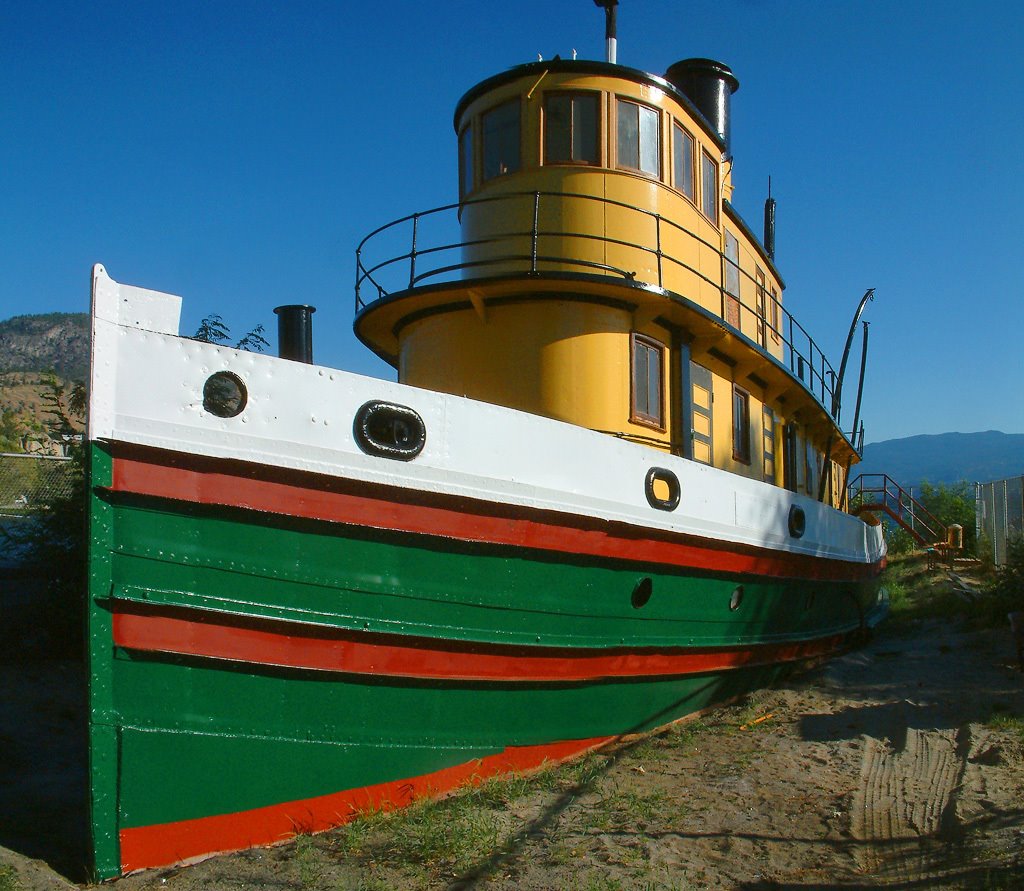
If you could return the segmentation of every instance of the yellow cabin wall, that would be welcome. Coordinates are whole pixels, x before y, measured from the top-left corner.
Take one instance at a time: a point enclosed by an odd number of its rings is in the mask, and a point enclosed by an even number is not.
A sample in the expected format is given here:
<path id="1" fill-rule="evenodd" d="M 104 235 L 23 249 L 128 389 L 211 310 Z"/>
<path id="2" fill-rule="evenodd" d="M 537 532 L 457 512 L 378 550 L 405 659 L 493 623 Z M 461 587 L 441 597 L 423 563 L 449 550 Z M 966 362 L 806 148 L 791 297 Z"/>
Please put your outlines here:
<path id="1" fill-rule="evenodd" d="M 653 323 L 635 329 L 633 314 L 616 308 L 567 300 L 548 299 L 487 308 L 483 316 L 472 309 L 454 310 L 415 321 L 402 332 L 399 377 L 404 383 L 499 404 L 595 429 L 644 436 L 667 445 L 672 411 L 666 400 L 664 411 L 668 424 L 664 431 L 630 421 L 630 333 L 636 331 L 668 345 L 668 333 Z"/>
<path id="2" fill-rule="evenodd" d="M 463 243 L 500 237 L 500 243 L 470 244 L 462 252 L 463 262 L 490 261 L 512 252 L 518 258 L 465 267 L 466 288 L 443 301 L 412 292 L 401 298 L 404 309 L 369 318 L 362 331 L 370 341 L 396 338 L 399 379 L 405 383 L 510 407 L 594 429 L 635 437 L 659 448 L 683 448 L 671 435 L 689 436 L 692 418 L 675 422 L 672 407 L 681 403 L 671 352 L 673 337 L 656 319 L 664 314 L 687 341 L 691 315 L 648 290 L 625 299 L 606 294 L 603 302 L 588 302 L 582 293 L 532 293 L 522 260 L 531 256 L 534 217 L 534 192 L 553 193 L 540 198 L 538 228 L 537 255 L 578 259 L 617 268 L 609 272 L 568 262 L 539 262 L 537 272 L 603 275 L 621 283 L 621 270 L 633 273 L 635 283 L 656 284 L 725 319 L 725 231 L 737 237 L 740 275 L 740 332 L 782 361 L 782 337 L 759 334 L 756 317 L 758 269 L 764 274 L 765 318 L 772 322 L 771 293 L 778 295 L 781 328 L 782 285 L 757 243 L 720 203 L 717 225 L 671 183 L 672 120 L 679 121 L 695 139 L 695 175 L 700 202 L 700 156 L 705 150 L 719 161 L 719 196 L 732 196 L 731 165 L 702 125 L 672 95 L 646 84 L 599 75 L 556 73 L 499 84 L 464 108 L 456 130 L 472 124 L 476 170 L 481 167 L 480 115 L 508 101 L 518 101 L 521 113 L 520 169 L 476 185 L 460 213 Z M 738 363 L 732 370 L 705 352 L 722 335 L 708 332 L 706 320 L 700 335 L 706 341 L 690 358 L 712 370 L 712 449 L 714 466 L 755 479 L 765 479 L 764 391 L 745 376 L 765 362 L 741 342 L 730 348 Z M 817 459 L 824 451 L 830 423 L 819 406 L 809 412 L 806 394 L 791 402 L 776 383 L 768 403 L 774 414 L 774 482 L 817 497 Z M 599 165 L 542 164 L 544 97 L 567 89 L 600 93 Z M 616 98 L 622 96 L 661 109 L 661 179 L 615 168 Z M 642 334 L 664 344 L 663 430 L 631 421 L 631 333 Z M 732 379 L 750 395 L 751 463 L 734 460 L 732 436 Z M 785 479 L 785 428 L 794 419 L 798 428 L 794 481 Z M 616 239 L 654 247 L 659 239 L 664 254 L 679 259 L 685 267 L 663 259 L 660 271 L 655 253 L 615 243 Z M 842 468 L 831 478 L 834 504 L 842 498 Z M 636 312 L 615 304 L 637 300 Z M 593 202 L 565 197 L 572 194 L 595 197 Z M 595 299 L 602 287 L 584 285 Z M 807 443 L 813 443 L 808 474 Z"/>
<path id="3" fill-rule="evenodd" d="M 571 256 L 635 274 L 636 281 L 662 286 L 723 317 L 723 225 L 736 235 L 740 250 L 740 331 L 757 341 L 755 272 L 759 267 L 765 274 L 768 295 L 774 289 L 782 306 L 782 286 L 755 244 L 720 208 L 718 225 L 707 219 L 695 203 L 671 186 L 672 122 L 677 121 L 695 138 L 696 180 L 700 181 L 700 157 L 705 151 L 719 162 L 720 194 L 727 199 L 732 194 L 731 163 L 723 162 L 721 150 L 673 95 L 650 85 L 608 77 L 558 73 L 506 83 L 478 98 L 463 111 L 458 132 L 491 109 L 518 98 L 521 115 L 520 170 L 482 182 L 469 196 L 474 200 L 535 191 L 587 195 L 644 209 L 648 213 L 575 198 L 540 197 L 538 224 L 541 231 L 591 234 L 593 239 L 552 235 L 539 237 L 537 253 L 542 256 Z M 544 96 L 575 90 L 600 94 L 603 118 L 599 133 L 599 166 L 577 166 L 542 163 Z M 501 244 L 489 243 L 466 248 L 465 260 L 490 261 L 502 254 L 530 257 L 532 240 L 525 234 L 510 240 L 507 233 L 528 233 L 533 225 L 534 201 L 529 193 L 493 203 L 465 206 L 461 216 L 463 240 L 477 242 L 504 235 Z M 629 98 L 660 110 L 660 179 L 616 168 L 615 145 L 616 98 Z M 520 270 L 522 260 L 506 265 L 489 261 L 466 271 L 469 276 L 487 277 Z M 662 216 L 660 239 L 663 253 L 681 262 L 663 261 L 660 275 L 656 255 L 650 251 L 613 243 L 621 239 L 654 248 L 658 242 L 656 214 Z M 599 270 L 575 264 L 543 263 L 542 270 L 600 274 Z M 766 336 L 763 347 L 781 359 L 782 341 Z M 478 169 L 482 150 L 478 127 L 474 141 Z"/>

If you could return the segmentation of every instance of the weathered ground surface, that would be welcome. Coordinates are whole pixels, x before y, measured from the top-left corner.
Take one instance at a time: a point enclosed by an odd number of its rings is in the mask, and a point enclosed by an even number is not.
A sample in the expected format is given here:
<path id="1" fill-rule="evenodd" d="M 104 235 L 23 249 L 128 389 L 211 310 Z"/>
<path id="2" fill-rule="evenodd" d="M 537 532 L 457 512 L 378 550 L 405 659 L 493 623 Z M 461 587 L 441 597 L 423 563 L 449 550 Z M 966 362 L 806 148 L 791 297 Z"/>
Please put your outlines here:
<path id="1" fill-rule="evenodd" d="M 1024 677 L 1016 667 L 1008 628 L 968 633 L 945 621 L 884 626 L 869 644 L 741 703 L 646 739 L 632 740 L 536 779 L 487 784 L 475 793 L 357 822 L 347 828 L 275 848 L 215 858 L 187 868 L 149 871 L 113 883 L 115 891 L 269 888 L 286 889 L 484 888 L 488 889 L 865 888 L 1021 888 L 1024 883 Z M 0 723 L 3 751 L 18 755 L 0 765 L 0 843 L 72 871 L 81 852 L 78 803 L 62 810 L 44 737 L 33 747 L 20 745 L 17 717 Z M 66 682 L 54 692 L 32 687 L 44 722 L 35 732 L 72 735 L 72 707 L 61 699 L 72 686 Z M 59 888 L 57 876 L 40 869 L 19 874 L 24 889 Z M 14 666 L 2 667 L 5 716 L 19 683 Z M 11 881 L 24 862 L 15 857 L 7 874 Z M 67 787 L 80 799 L 80 780 Z"/>

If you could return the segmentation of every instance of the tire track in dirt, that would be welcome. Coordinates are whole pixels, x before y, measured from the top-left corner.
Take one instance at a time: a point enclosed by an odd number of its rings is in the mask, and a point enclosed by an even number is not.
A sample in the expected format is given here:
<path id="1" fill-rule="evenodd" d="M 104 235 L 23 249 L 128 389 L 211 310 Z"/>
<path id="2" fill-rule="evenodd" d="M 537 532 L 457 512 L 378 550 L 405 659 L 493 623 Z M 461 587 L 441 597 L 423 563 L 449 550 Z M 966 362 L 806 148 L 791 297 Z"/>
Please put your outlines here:
<path id="1" fill-rule="evenodd" d="M 857 857 L 861 870 L 870 873 L 883 872 L 901 880 L 909 881 L 934 876 L 945 844 L 959 840 L 961 829 L 957 814 L 957 800 L 967 766 L 967 754 L 971 747 L 970 727 L 957 730 L 929 730 L 907 729 L 905 745 L 898 751 L 886 740 L 865 736 L 859 786 L 855 793 L 851 813 L 851 833 L 858 842 Z"/>

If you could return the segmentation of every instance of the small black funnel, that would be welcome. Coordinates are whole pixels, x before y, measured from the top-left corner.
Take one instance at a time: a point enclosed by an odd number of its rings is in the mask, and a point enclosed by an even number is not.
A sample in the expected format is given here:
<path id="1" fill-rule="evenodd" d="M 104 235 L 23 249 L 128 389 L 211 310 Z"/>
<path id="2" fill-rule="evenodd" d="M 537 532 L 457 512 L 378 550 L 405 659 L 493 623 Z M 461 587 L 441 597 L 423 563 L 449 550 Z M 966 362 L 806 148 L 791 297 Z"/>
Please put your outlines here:
<path id="1" fill-rule="evenodd" d="M 285 305 L 274 308 L 274 313 L 278 315 L 278 328 L 279 354 L 280 358 L 311 364 L 313 363 L 312 337 L 312 314 L 316 311 L 316 307 L 305 305 Z"/>

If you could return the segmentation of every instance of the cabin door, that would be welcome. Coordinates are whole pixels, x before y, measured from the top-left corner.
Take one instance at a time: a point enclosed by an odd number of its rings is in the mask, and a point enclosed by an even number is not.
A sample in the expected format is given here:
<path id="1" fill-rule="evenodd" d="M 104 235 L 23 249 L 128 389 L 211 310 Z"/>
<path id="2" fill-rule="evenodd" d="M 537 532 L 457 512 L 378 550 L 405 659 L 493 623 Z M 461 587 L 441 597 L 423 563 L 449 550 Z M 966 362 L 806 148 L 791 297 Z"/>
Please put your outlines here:
<path id="1" fill-rule="evenodd" d="M 692 456 L 694 460 L 707 464 L 713 464 L 712 415 L 712 374 L 710 370 L 696 363 L 691 361 L 690 366 L 691 396 L 691 426 Z"/>

